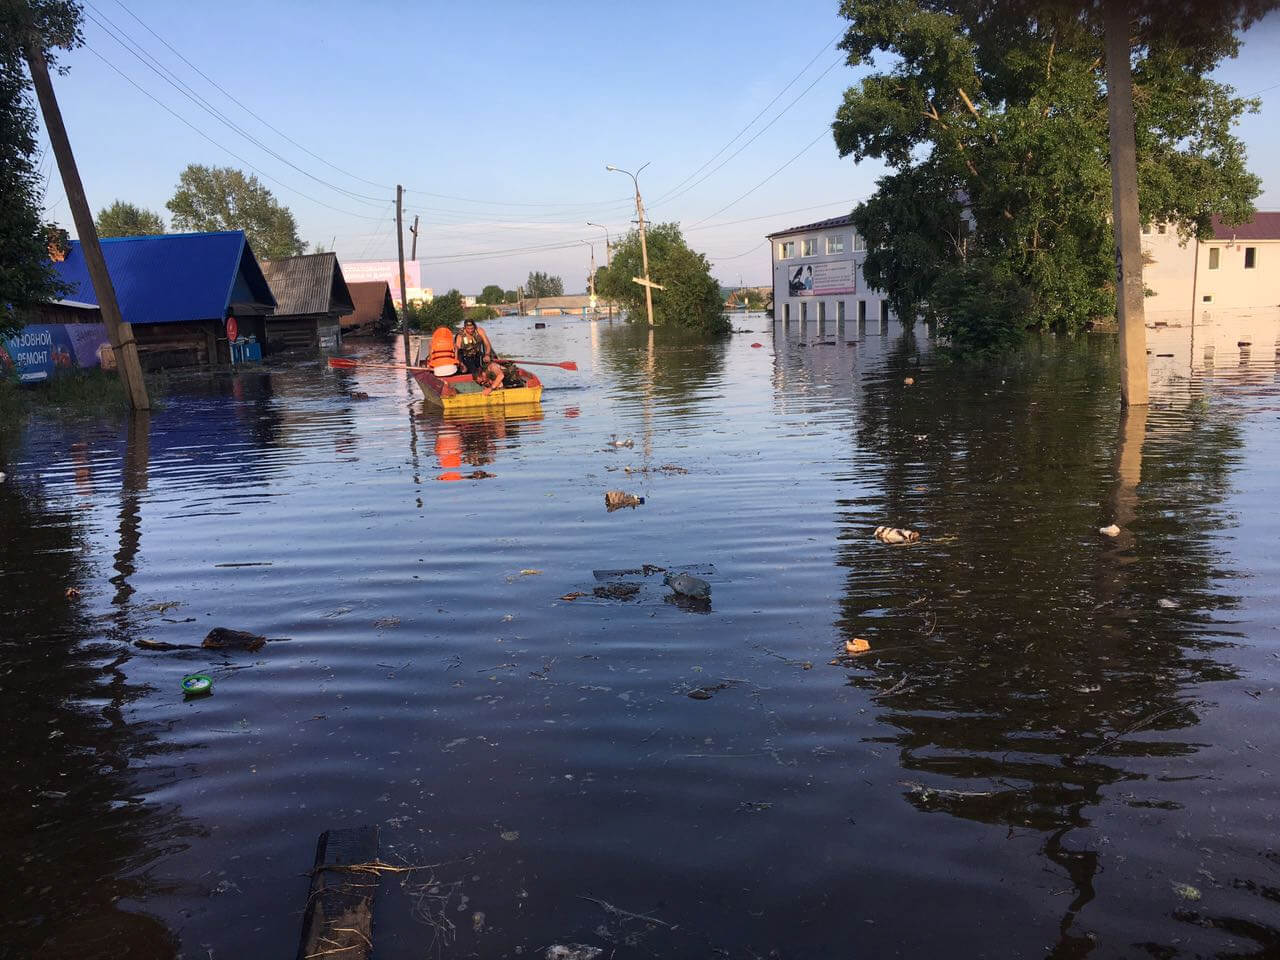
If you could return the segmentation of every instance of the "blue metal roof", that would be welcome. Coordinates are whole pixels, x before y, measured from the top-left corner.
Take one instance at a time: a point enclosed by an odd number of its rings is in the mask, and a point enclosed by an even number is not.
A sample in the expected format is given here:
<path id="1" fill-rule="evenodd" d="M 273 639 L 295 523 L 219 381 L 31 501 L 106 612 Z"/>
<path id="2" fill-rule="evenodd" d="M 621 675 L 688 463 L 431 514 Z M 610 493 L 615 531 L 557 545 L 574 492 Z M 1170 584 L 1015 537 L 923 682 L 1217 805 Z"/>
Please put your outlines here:
<path id="1" fill-rule="evenodd" d="M 171 323 L 224 319 L 237 285 L 259 304 L 273 307 L 277 304 L 242 231 L 215 232 L 108 238 L 100 242 L 124 320 L 130 323 Z M 73 287 L 66 298 L 98 304 L 79 241 L 74 241 L 65 260 L 51 264 L 59 277 Z"/>

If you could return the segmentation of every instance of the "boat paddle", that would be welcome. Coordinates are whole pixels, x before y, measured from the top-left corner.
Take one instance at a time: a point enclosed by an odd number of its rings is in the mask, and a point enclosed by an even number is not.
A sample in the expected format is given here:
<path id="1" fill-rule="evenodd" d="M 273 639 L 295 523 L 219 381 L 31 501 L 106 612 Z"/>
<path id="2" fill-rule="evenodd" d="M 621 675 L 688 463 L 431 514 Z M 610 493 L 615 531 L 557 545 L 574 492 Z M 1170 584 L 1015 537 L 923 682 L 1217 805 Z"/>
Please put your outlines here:
<path id="1" fill-rule="evenodd" d="M 366 361 L 359 361 L 353 358 L 330 356 L 328 360 L 328 365 L 333 368 L 352 369 L 360 367 L 370 367 L 430 371 L 429 367 L 389 363 L 381 363 Z M 569 361 L 555 362 L 526 360 L 519 358 L 505 358 L 514 362 L 532 365 L 557 367 L 569 371 L 578 371 L 577 362 Z"/>

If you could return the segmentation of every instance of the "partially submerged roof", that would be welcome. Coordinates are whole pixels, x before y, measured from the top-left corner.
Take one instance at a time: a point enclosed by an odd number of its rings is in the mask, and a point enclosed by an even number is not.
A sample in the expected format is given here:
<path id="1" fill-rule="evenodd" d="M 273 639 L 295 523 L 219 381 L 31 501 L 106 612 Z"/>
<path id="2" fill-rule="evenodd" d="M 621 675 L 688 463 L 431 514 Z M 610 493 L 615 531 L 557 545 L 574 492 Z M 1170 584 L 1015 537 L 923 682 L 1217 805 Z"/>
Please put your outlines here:
<path id="1" fill-rule="evenodd" d="M 101 240 L 101 246 L 124 321 L 132 323 L 173 323 L 223 319 L 233 299 L 259 304 L 263 309 L 275 306 L 275 301 L 242 231 L 214 232 L 111 238 Z M 66 299 L 97 306 L 98 302 L 79 241 L 71 241 L 66 259 L 50 264 L 59 277 L 71 287 Z"/>
<path id="2" fill-rule="evenodd" d="M 355 329 L 381 320 L 390 325 L 395 324 L 396 314 L 389 286 L 386 281 L 349 282 L 348 287 L 354 308 L 352 312 L 340 318 L 342 327 L 346 329 Z"/>
<path id="3" fill-rule="evenodd" d="M 853 221 L 852 214 L 845 215 L 781 230 L 767 235 L 767 239 L 790 234 L 796 234 L 810 232 L 842 226 L 852 225 Z"/>
<path id="4" fill-rule="evenodd" d="M 277 302 L 276 317 L 335 313 L 339 315 L 352 312 L 353 307 L 352 298 L 335 253 L 328 252 L 261 261 L 262 270 Z"/>
<path id="5" fill-rule="evenodd" d="M 1280 211 L 1257 211 L 1249 222 L 1237 225 L 1227 225 L 1217 214 L 1212 217 L 1212 225 L 1215 240 L 1280 240 Z"/>

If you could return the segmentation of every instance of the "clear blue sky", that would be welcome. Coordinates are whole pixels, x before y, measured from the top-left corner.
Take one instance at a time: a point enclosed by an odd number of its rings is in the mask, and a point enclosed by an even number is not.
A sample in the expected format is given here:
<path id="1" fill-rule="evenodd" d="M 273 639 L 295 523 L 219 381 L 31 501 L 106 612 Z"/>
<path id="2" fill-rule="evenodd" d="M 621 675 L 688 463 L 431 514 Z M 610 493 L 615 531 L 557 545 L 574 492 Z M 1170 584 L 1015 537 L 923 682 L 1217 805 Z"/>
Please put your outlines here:
<path id="1" fill-rule="evenodd" d="M 770 257 L 762 236 L 771 230 L 843 213 L 872 189 L 881 168 L 839 159 L 827 129 L 844 90 L 857 77 L 831 45 L 843 27 L 835 1 L 611 4 L 598 2 L 346 3 L 165 3 L 143 0 L 87 1 L 86 46 L 65 57 L 72 73 L 55 81 L 91 204 L 96 210 L 119 197 L 163 212 L 182 168 L 190 162 L 258 167 L 265 182 L 296 214 L 304 240 L 335 246 L 342 259 L 394 257 L 393 185 L 405 184 L 407 218 L 422 217 L 419 251 L 425 285 L 474 292 L 490 281 L 512 288 L 536 268 L 563 275 L 569 291 L 585 287 L 588 247 L 550 248 L 603 234 L 584 225 L 592 219 L 620 235 L 633 217 L 630 178 L 604 170 L 607 162 L 632 170 L 649 161 L 640 183 L 651 220 L 680 220 L 692 245 L 710 256 L 722 283 L 768 283 Z M 1240 125 L 1252 169 L 1264 180 L 1263 209 L 1280 207 L 1280 20 L 1273 16 L 1249 32 L 1241 57 L 1222 66 L 1218 76 L 1246 95 L 1265 89 L 1263 110 Z M 94 17 L 111 24 L 279 158 L 203 111 L 121 45 Z M 163 45 L 147 28 L 297 145 L 248 114 Z M 799 73 L 799 78 L 739 139 L 672 197 L 668 195 L 734 138 Z M 46 196 L 51 215 L 69 226 L 70 217 L 55 170 Z M 220 145 L 203 138 L 121 77 L 99 55 Z M 744 150 L 715 168 L 773 120 Z"/>

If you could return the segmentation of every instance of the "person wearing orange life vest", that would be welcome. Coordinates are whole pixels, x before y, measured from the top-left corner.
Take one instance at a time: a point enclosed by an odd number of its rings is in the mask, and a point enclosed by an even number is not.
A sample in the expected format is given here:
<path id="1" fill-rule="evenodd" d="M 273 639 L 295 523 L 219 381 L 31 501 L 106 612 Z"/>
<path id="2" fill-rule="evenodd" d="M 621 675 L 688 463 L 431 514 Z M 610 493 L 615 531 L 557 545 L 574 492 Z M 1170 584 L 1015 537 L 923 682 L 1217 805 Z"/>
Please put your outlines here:
<path id="1" fill-rule="evenodd" d="M 457 373 L 458 359 L 454 343 L 454 334 L 448 327 L 441 326 L 434 330 L 430 340 L 428 357 L 426 364 L 429 369 L 438 376 L 450 376 Z"/>
<path id="2" fill-rule="evenodd" d="M 494 390 L 502 388 L 505 372 L 494 352 L 487 333 L 471 318 L 464 321 L 462 330 L 455 339 L 454 344 L 461 365 L 476 381 L 484 386 L 483 393 L 488 394 Z"/>

